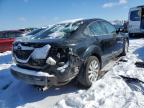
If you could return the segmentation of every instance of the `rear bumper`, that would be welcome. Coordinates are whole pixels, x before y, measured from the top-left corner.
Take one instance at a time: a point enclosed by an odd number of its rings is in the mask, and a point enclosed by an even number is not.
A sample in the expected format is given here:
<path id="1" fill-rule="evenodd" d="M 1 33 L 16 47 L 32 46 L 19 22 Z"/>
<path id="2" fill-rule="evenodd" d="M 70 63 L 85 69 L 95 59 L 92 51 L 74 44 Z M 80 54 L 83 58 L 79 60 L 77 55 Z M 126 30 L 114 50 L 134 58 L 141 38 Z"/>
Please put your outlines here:
<path id="1" fill-rule="evenodd" d="M 49 86 L 56 85 L 54 86 L 58 85 L 57 78 L 56 76 L 48 74 L 49 73 L 35 71 L 33 70 L 29 70 L 21 68 L 17 66 L 11 66 L 11 72 L 14 77 L 20 80 L 22 80 L 29 84 L 43 86 Z"/>

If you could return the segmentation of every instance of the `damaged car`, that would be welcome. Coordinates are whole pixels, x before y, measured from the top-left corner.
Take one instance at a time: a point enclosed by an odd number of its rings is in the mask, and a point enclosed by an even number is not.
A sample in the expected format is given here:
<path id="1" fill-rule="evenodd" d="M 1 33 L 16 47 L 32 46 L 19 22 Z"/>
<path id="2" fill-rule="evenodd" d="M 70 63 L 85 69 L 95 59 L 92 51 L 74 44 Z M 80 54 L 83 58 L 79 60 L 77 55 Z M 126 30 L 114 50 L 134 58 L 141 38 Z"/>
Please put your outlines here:
<path id="1" fill-rule="evenodd" d="M 89 87 L 97 80 L 98 80 L 101 75 L 102 74 L 100 70 L 112 59 L 120 55 L 126 55 L 128 49 L 129 41 L 127 36 L 117 31 L 113 25 L 107 21 L 102 19 L 78 19 L 80 20 L 69 21 L 56 24 L 47 29 L 40 34 L 35 35 L 28 38 L 23 37 L 21 40 L 13 42 L 13 60 L 15 64 L 11 66 L 11 72 L 16 79 L 22 80 L 30 84 L 44 87 L 64 85 L 68 83 L 73 79 L 77 79 L 79 83 L 85 87 Z"/>

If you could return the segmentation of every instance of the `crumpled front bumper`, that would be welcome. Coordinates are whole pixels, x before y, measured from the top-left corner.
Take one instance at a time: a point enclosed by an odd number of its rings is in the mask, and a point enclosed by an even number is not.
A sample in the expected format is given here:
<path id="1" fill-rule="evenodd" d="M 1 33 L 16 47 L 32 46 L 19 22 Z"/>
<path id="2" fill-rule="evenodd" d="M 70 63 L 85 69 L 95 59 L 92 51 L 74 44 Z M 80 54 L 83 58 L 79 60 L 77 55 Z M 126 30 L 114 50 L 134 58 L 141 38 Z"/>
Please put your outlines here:
<path id="1" fill-rule="evenodd" d="M 29 62 L 33 62 L 31 63 L 35 64 L 33 60 L 28 58 L 27 61 L 22 61 L 18 59 L 16 59 L 16 64 L 18 64 L 11 67 L 11 72 L 16 78 L 24 81 L 30 84 L 44 86 L 52 86 L 63 85 L 67 83 L 72 80 L 72 79 L 76 77 L 76 76 L 79 72 L 80 67 L 82 63 L 82 61 L 78 56 L 73 54 L 74 53 L 69 53 L 68 60 L 64 62 L 61 64 L 59 64 L 59 61 L 55 60 L 57 61 L 53 64 L 50 62 L 48 61 L 53 61 L 51 60 L 54 59 L 50 56 L 46 58 L 45 65 L 39 66 L 35 66 L 30 64 Z M 51 58 L 53 59 L 51 59 L 49 60 L 49 58 Z"/>
<path id="2" fill-rule="evenodd" d="M 18 79 L 22 80 L 29 84 L 43 86 L 49 86 L 56 85 L 54 86 L 58 85 L 57 78 L 55 75 L 51 75 L 48 73 L 37 71 L 25 69 L 19 67 L 14 65 L 15 66 L 11 66 L 11 71 L 12 75 Z"/>

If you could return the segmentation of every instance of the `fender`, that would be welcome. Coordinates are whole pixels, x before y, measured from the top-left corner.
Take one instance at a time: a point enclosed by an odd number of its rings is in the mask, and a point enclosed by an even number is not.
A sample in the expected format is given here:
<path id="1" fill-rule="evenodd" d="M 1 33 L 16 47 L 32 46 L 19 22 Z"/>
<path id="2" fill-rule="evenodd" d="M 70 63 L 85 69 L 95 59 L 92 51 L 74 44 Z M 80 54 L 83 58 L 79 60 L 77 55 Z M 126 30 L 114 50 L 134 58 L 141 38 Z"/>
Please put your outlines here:
<path id="1" fill-rule="evenodd" d="M 129 46 L 129 37 L 130 36 L 126 35 L 126 40 L 128 43 Z"/>
<path id="2" fill-rule="evenodd" d="M 94 55 L 99 55 L 97 56 L 101 57 L 102 53 L 102 52 L 99 46 L 96 45 L 92 45 L 88 47 L 85 51 L 82 57 L 85 61 L 89 56 Z M 100 58 L 100 59 L 101 59 L 102 58 Z"/>
<path id="3" fill-rule="evenodd" d="M 90 57 L 92 55 L 98 55 L 101 62 L 101 68 L 102 66 L 102 57 L 101 59 L 102 52 L 100 48 L 101 47 L 99 47 L 96 45 L 92 45 L 90 46 L 85 50 L 83 55 L 82 58 L 84 61 L 85 62 L 89 56 Z M 79 75 L 78 80 L 79 80 L 83 77 L 84 73 L 84 69 L 83 71 L 84 67 L 84 65 L 82 65 L 82 69 L 81 67 L 78 77 Z"/>
<path id="4" fill-rule="evenodd" d="M 124 41 L 123 39 L 124 42 L 127 41 L 129 45 L 129 38 L 128 34 L 124 33 L 121 33 L 121 36 L 122 34 Z"/>

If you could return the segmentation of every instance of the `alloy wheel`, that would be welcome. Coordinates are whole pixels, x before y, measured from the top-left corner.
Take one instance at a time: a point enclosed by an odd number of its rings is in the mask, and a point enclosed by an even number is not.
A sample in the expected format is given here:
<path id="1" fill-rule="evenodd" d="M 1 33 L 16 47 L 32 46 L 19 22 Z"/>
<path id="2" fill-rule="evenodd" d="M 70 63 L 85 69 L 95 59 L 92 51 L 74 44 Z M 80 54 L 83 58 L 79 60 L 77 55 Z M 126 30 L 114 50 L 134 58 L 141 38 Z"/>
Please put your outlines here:
<path id="1" fill-rule="evenodd" d="M 99 62 L 95 60 L 92 60 L 90 64 L 89 63 L 88 73 L 88 77 L 90 82 L 92 83 L 96 81 L 98 77 L 99 67 Z"/>

